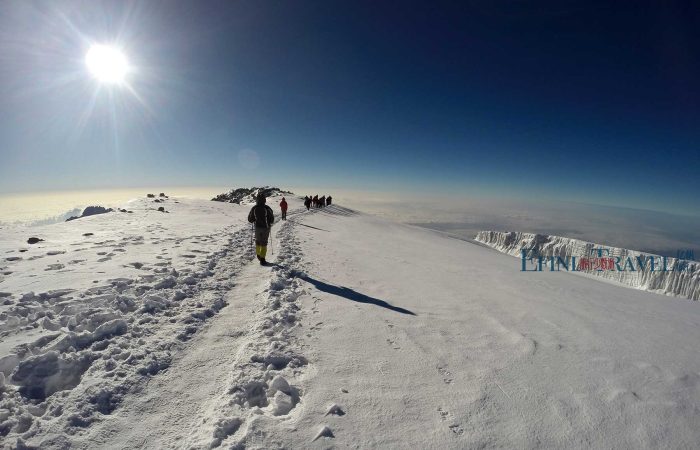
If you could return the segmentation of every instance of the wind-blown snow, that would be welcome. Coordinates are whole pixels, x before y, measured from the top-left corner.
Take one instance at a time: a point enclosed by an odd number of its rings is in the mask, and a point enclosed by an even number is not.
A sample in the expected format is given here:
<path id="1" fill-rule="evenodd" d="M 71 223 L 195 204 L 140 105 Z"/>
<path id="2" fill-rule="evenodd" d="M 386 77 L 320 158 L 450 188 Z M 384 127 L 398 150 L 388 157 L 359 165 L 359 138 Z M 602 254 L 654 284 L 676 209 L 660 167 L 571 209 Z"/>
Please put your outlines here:
<path id="1" fill-rule="evenodd" d="M 541 255 L 548 255 L 559 256 L 563 258 L 574 256 L 578 257 L 593 255 L 594 249 L 607 248 L 611 257 L 620 257 L 624 260 L 629 257 L 635 260 L 638 256 L 646 258 L 651 256 L 656 257 L 660 262 L 661 256 L 621 248 L 611 247 L 584 241 L 564 237 L 518 232 L 480 231 L 474 239 L 509 255 L 521 258 L 522 249 L 535 252 Z M 664 271 L 660 270 L 626 270 L 622 271 L 614 270 L 588 270 L 584 273 L 618 282 L 634 288 L 674 296 L 678 296 L 694 300 L 700 300 L 700 264 L 685 261 L 685 270 Z M 666 259 L 668 268 L 678 267 L 679 260 L 670 257 Z"/>

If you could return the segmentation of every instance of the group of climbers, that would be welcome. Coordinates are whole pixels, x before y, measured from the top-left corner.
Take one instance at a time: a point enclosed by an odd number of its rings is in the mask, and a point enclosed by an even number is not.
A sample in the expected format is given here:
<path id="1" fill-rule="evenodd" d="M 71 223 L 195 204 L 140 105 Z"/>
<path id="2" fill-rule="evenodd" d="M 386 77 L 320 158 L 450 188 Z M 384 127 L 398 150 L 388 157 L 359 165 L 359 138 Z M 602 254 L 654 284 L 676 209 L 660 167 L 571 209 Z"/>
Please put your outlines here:
<path id="1" fill-rule="evenodd" d="M 330 206 L 332 203 L 332 196 L 323 196 L 319 198 L 317 194 L 312 197 L 310 196 L 305 196 L 304 204 L 308 211 L 312 206 L 315 208 L 321 208 L 326 206 Z"/>
<path id="2" fill-rule="evenodd" d="M 251 208 L 248 217 L 248 222 L 254 225 L 256 252 L 256 256 L 262 266 L 267 264 L 266 258 L 267 248 L 271 227 L 274 222 L 274 214 L 270 206 L 266 205 L 266 197 L 264 193 L 260 192 L 256 199 L 256 205 Z M 312 205 L 316 208 L 332 205 L 332 198 L 330 195 L 327 197 L 323 195 L 320 199 L 317 194 L 315 197 L 305 196 L 304 203 L 308 211 Z M 288 204 L 284 196 L 279 204 L 281 211 L 281 216 L 282 220 L 286 220 L 287 216 Z"/>

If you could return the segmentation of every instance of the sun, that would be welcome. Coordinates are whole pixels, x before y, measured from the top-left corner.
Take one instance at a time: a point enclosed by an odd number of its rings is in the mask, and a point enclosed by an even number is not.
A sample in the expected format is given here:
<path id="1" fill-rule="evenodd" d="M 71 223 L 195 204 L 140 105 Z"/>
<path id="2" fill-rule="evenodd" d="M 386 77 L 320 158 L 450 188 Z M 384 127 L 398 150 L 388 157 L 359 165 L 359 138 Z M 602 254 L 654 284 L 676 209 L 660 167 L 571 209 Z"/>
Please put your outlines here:
<path id="1" fill-rule="evenodd" d="M 99 44 L 93 44 L 86 53 L 85 58 L 86 65 L 91 74 L 101 83 L 116 84 L 122 83 L 129 69 L 129 65 L 125 55 L 117 48 L 111 46 Z"/>

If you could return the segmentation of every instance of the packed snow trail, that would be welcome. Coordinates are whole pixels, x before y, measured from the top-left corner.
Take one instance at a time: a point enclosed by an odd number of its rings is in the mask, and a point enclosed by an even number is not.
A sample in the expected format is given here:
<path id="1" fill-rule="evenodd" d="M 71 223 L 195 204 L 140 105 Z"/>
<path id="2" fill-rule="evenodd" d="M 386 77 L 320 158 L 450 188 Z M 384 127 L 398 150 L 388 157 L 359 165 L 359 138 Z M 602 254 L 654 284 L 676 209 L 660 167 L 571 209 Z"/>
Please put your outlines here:
<path id="1" fill-rule="evenodd" d="M 143 389 L 124 401 L 125 407 L 114 414 L 84 439 L 85 448 L 181 448 L 197 438 L 205 441 L 212 436 L 198 436 L 203 427 L 202 418 L 210 413 L 205 409 L 221 394 L 241 349 L 246 343 L 246 328 L 251 315 L 252 301 L 257 293 L 263 291 L 270 275 L 262 272 L 266 269 L 251 262 L 235 278 L 235 286 L 223 297 L 227 304 L 207 328 L 200 332 L 176 356 L 169 369 L 159 376 L 153 377 Z"/>
<path id="2" fill-rule="evenodd" d="M 124 401 L 124 407 L 92 428 L 81 440 L 85 448 L 143 448 L 216 448 L 226 441 L 225 446 L 250 446 L 258 442 L 269 442 L 254 425 L 268 415 L 275 423 L 294 412 L 300 400 L 300 393 L 291 382 L 302 374 L 307 361 L 295 351 L 294 341 L 286 330 L 295 325 L 296 300 L 299 296 L 294 280 L 287 268 L 295 265 L 295 245 L 290 222 L 273 227 L 273 236 L 282 248 L 269 256 L 268 266 L 260 266 L 250 255 L 242 260 L 240 270 L 227 272 L 234 284 L 224 297 L 227 306 L 174 357 L 170 367 Z"/>

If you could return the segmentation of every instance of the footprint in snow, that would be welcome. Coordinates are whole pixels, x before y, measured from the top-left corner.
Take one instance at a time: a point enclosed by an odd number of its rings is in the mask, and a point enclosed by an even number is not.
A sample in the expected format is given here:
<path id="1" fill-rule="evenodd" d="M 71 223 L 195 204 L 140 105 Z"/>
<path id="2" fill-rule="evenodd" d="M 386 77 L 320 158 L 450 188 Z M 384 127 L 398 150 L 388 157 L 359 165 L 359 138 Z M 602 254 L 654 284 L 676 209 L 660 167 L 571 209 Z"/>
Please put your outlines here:
<path id="1" fill-rule="evenodd" d="M 338 405 L 336 404 L 332 404 L 328 409 L 325 415 L 325 416 L 332 415 L 341 417 L 345 415 L 346 414 L 344 410 Z"/>
<path id="2" fill-rule="evenodd" d="M 321 428 L 313 439 L 312 442 L 317 440 L 322 437 L 327 438 L 333 438 L 335 437 L 333 433 L 329 427 L 327 426 L 322 426 L 322 428 Z"/>
<path id="3" fill-rule="evenodd" d="M 438 366 L 438 371 L 443 378 L 444 383 L 447 384 L 451 384 L 453 380 L 451 372 L 448 370 L 446 366 Z"/>
<path id="4" fill-rule="evenodd" d="M 390 338 L 387 338 L 387 342 L 392 348 L 396 350 L 397 350 L 402 348 L 396 344 L 396 341 Z"/>
<path id="5" fill-rule="evenodd" d="M 458 424 L 454 424 L 449 426 L 450 431 L 451 431 L 457 435 L 461 435 L 464 434 L 464 430 L 463 427 Z"/>
<path id="6" fill-rule="evenodd" d="M 449 411 L 445 410 L 438 406 L 437 411 L 441 420 L 446 422 L 447 421 L 453 421 L 453 416 Z M 459 423 L 453 423 L 448 426 L 449 430 L 456 435 L 460 436 L 464 433 L 464 429 Z"/>

